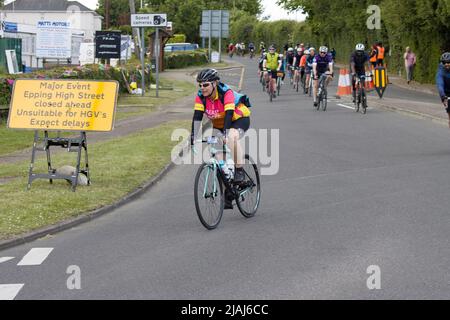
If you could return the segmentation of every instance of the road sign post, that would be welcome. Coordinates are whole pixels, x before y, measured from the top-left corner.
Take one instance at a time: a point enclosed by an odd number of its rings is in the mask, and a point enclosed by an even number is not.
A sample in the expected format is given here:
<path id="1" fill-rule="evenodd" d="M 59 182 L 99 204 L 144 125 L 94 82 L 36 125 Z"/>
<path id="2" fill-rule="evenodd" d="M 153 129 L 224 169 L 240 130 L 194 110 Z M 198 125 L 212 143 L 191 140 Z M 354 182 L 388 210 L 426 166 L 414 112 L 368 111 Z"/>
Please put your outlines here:
<path id="1" fill-rule="evenodd" d="M 156 97 L 160 96 L 158 90 L 159 82 L 159 53 L 160 49 L 159 38 L 159 27 L 167 27 L 167 14 L 131 14 L 131 27 L 140 27 L 142 34 L 142 47 L 143 47 L 141 55 L 142 67 L 142 83 L 144 83 L 145 71 L 144 52 L 145 48 L 144 41 L 144 27 L 156 27 L 155 44 L 156 70 Z M 142 89 L 142 95 L 144 95 L 144 86 L 143 84 Z"/>
<path id="2" fill-rule="evenodd" d="M 219 38 L 219 52 L 221 55 L 221 42 L 222 38 L 229 38 L 229 11 L 225 10 L 204 10 L 202 13 L 202 24 L 200 27 L 200 36 L 203 39 L 208 38 L 209 42 L 208 47 L 209 55 L 209 59 L 211 62 L 211 42 L 212 38 Z"/>
<path id="3" fill-rule="evenodd" d="M 156 46 L 155 46 L 156 64 L 156 97 L 159 97 L 159 55 L 160 51 L 159 44 L 159 28 L 156 28 L 155 40 Z"/>
<path id="4" fill-rule="evenodd" d="M 141 42 L 141 60 L 142 68 L 141 72 L 142 96 L 146 95 L 145 94 L 145 41 L 144 28 L 140 28 L 141 34 L 142 35 Z"/>

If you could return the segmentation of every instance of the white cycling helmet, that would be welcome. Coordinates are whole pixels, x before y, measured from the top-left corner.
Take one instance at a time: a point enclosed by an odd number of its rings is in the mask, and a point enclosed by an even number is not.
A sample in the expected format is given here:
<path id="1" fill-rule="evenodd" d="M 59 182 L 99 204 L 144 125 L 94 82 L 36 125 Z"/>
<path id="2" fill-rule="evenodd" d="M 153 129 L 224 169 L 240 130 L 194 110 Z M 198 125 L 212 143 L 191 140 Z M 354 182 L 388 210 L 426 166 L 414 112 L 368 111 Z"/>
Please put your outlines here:
<path id="1" fill-rule="evenodd" d="M 329 53 L 328 52 L 328 48 L 326 46 L 322 46 L 319 48 L 319 52 Z"/>
<path id="2" fill-rule="evenodd" d="M 364 44 L 360 43 L 358 43 L 355 48 L 357 51 L 364 51 L 365 49 L 365 48 Z"/>
<path id="3" fill-rule="evenodd" d="M 305 55 L 310 55 L 310 50 L 306 49 L 304 52 Z"/>
<path id="4" fill-rule="evenodd" d="M 289 53 L 290 52 L 295 50 L 291 47 L 289 48 L 288 49 Z"/>
<path id="5" fill-rule="evenodd" d="M 315 51 L 315 48 L 314 47 L 310 47 L 309 50 L 311 51 Z"/>

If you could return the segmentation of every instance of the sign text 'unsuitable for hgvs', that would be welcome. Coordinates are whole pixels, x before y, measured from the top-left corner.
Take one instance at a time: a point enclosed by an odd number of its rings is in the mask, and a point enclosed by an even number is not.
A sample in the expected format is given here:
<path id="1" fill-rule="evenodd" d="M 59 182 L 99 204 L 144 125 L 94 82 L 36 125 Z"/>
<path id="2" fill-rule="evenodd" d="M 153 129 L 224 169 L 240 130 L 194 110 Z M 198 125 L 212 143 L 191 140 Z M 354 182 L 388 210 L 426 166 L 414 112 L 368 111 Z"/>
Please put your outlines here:
<path id="1" fill-rule="evenodd" d="M 8 120 L 8 127 L 19 129 L 50 130 L 89 131 L 111 131 L 113 128 L 115 107 L 117 99 L 118 85 L 116 81 L 55 80 L 41 80 L 19 79 L 15 81 Z"/>

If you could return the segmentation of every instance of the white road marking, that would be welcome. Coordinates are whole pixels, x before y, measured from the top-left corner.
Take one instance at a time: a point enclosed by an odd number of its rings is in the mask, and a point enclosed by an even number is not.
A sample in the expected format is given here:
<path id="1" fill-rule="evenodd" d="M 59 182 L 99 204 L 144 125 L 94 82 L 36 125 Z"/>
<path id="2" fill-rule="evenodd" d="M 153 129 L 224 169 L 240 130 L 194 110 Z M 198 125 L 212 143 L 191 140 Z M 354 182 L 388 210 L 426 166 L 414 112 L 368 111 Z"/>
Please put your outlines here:
<path id="1" fill-rule="evenodd" d="M 22 288 L 25 285 L 23 284 L 0 284 L 0 300 L 13 300 Z"/>
<path id="2" fill-rule="evenodd" d="M 54 248 L 32 248 L 22 259 L 17 265 L 19 266 L 34 265 L 38 265 L 42 264 L 45 259 L 46 259 L 53 249 Z"/>
<path id="3" fill-rule="evenodd" d="M 8 261 L 12 259 L 14 259 L 14 257 L 0 257 L 0 263 L 2 263 Z"/>
<path id="4" fill-rule="evenodd" d="M 354 109 L 356 108 L 352 107 L 342 104 L 336 104 L 339 106 L 349 109 L 356 110 Z"/>

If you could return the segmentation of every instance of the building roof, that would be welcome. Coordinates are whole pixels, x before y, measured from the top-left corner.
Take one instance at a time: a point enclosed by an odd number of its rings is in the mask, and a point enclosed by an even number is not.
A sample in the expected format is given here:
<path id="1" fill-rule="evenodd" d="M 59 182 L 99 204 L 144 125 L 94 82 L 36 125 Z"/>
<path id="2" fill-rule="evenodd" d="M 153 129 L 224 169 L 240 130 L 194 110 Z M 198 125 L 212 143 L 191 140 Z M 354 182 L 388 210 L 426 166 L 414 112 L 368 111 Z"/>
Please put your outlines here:
<path id="1" fill-rule="evenodd" d="M 77 1 L 57 0 L 16 0 L 8 4 L 3 7 L 3 10 L 12 11 L 67 11 L 68 8 L 72 6 L 77 6 L 81 12 L 93 12 L 97 15 L 94 10 L 88 8 L 82 4 Z"/>

